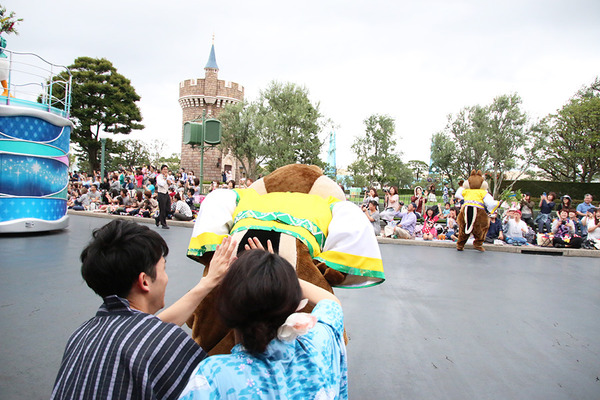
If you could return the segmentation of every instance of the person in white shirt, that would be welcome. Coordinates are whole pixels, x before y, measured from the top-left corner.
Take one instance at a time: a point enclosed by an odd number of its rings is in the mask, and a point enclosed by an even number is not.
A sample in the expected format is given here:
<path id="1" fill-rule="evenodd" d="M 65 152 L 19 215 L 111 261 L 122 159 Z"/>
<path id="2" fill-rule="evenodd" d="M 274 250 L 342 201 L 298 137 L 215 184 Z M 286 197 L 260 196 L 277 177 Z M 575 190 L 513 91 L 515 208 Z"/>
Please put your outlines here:
<path id="1" fill-rule="evenodd" d="M 170 197 L 168 193 L 169 184 L 170 185 L 174 183 L 173 179 L 168 176 L 169 171 L 167 165 L 161 165 L 161 174 L 157 175 L 156 180 L 156 184 L 157 198 L 159 205 L 159 215 L 156 219 L 156 227 L 160 224 L 163 229 L 169 229 L 166 222 L 167 217 L 170 207 Z"/>
<path id="2" fill-rule="evenodd" d="M 527 233 L 527 224 L 521 220 L 521 211 L 512 209 L 507 212 L 507 217 L 505 217 L 506 229 L 506 243 L 515 245 L 516 246 L 520 246 L 528 243 L 526 239 L 525 240 L 524 234 Z"/>

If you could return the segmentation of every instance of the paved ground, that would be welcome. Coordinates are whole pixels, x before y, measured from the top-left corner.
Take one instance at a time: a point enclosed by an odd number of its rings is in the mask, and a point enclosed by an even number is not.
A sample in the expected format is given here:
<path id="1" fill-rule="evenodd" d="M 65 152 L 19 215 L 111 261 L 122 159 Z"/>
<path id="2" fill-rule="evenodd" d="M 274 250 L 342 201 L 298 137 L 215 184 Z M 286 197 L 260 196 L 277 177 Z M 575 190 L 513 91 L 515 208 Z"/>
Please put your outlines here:
<path id="1" fill-rule="evenodd" d="M 387 281 L 378 287 L 359 290 L 337 290 L 343 303 L 350 340 L 349 348 L 350 399 L 600 399 L 600 263 L 597 259 L 488 252 L 484 254 L 471 250 L 460 253 L 450 248 L 381 244 Z M 30 236 L 0 236 L 0 399 L 41 399 L 49 396 L 66 341 L 73 330 L 94 314 L 100 302 L 80 278 L 78 256 L 90 236 L 91 230 L 106 223 L 105 219 L 74 216 L 68 229 L 63 232 Z M 184 227 L 172 227 L 169 231 L 160 230 L 171 248 L 167 266 L 170 280 L 166 300 L 169 305 L 201 276 L 201 266 L 184 257 L 191 230 Z"/>

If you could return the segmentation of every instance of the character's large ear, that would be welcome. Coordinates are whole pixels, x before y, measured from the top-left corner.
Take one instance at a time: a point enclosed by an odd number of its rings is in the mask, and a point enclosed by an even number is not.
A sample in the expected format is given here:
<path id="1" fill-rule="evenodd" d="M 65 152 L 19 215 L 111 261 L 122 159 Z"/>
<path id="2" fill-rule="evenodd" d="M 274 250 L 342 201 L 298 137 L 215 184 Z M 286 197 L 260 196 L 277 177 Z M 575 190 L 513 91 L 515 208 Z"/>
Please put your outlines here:
<path id="1" fill-rule="evenodd" d="M 477 175 L 482 176 L 483 176 L 482 172 L 483 171 L 479 170 L 477 171 Z"/>
<path id="2" fill-rule="evenodd" d="M 342 201 L 347 200 L 344 193 L 338 184 L 328 177 L 324 175 L 316 180 L 313 185 L 308 194 L 318 195 L 326 199 L 330 196 L 338 199 Z"/>
<path id="3" fill-rule="evenodd" d="M 472 170 L 470 175 L 473 176 L 471 175 L 476 175 L 476 170 Z"/>

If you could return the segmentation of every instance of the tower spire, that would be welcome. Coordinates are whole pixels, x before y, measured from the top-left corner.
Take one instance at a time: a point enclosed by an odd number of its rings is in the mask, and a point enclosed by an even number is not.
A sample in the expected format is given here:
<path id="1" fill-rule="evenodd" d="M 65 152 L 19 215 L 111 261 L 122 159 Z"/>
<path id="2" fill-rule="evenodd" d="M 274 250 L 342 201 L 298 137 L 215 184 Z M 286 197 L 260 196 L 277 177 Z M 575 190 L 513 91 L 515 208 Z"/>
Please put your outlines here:
<path id="1" fill-rule="evenodd" d="M 218 66 L 216 62 L 215 50 L 214 41 L 214 35 L 213 33 L 213 37 L 211 49 L 208 61 L 205 67 L 205 71 L 206 69 L 210 69 L 219 70 Z"/>

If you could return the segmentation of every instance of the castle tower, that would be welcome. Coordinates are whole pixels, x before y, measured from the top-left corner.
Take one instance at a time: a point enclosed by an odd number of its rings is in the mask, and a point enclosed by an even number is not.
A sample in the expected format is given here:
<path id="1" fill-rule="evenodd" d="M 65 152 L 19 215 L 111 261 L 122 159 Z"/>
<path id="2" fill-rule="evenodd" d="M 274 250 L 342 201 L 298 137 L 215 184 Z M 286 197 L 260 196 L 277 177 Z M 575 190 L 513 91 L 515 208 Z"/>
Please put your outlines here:
<path id="1" fill-rule="evenodd" d="M 208 61 L 205 67 L 205 79 L 196 78 L 180 81 L 179 96 L 179 103 L 183 110 L 182 125 L 182 137 L 181 166 L 187 171 L 194 171 L 196 176 L 200 176 L 200 150 L 189 145 L 183 144 L 183 124 L 194 119 L 201 119 L 203 110 L 206 110 L 206 118 L 217 118 L 226 105 L 239 103 L 244 97 L 244 87 L 237 83 L 217 79 L 219 70 L 216 60 L 214 42 L 214 37 Z M 221 182 L 223 172 L 230 171 L 232 179 L 237 182 L 243 177 L 239 162 L 231 154 L 225 153 L 214 147 L 206 147 L 204 154 L 204 181 L 215 180 Z"/>

